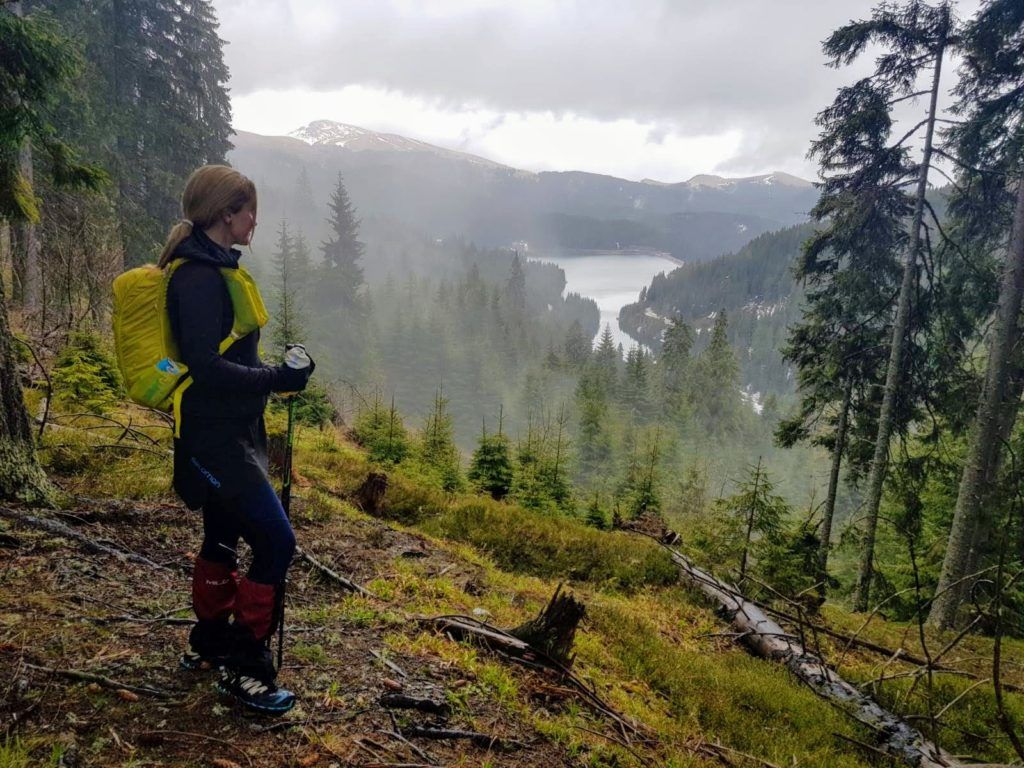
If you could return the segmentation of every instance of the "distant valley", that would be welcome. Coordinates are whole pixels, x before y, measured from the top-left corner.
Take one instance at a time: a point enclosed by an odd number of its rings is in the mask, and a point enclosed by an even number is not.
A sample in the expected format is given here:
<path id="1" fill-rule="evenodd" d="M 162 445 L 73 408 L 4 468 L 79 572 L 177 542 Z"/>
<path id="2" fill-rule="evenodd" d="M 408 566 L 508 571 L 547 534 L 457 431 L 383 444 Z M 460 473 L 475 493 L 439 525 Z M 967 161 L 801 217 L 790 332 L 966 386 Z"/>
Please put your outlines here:
<path id="1" fill-rule="evenodd" d="M 462 236 L 483 246 L 520 246 L 526 249 L 655 249 L 687 262 L 702 261 L 735 251 L 760 234 L 804 221 L 817 196 L 812 183 L 783 173 L 733 179 L 703 174 L 679 183 L 628 180 L 580 171 L 533 173 L 408 138 L 329 121 L 316 121 L 286 136 L 271 137 L 237 132 L 229 161 L 258 182 L 262 220 L 272 222 L 284 218 L 303 229 L 314 243 L 322 236 L 325 202 L 340 172 L 370 236 L 375 221 L 431 237 Z"/>

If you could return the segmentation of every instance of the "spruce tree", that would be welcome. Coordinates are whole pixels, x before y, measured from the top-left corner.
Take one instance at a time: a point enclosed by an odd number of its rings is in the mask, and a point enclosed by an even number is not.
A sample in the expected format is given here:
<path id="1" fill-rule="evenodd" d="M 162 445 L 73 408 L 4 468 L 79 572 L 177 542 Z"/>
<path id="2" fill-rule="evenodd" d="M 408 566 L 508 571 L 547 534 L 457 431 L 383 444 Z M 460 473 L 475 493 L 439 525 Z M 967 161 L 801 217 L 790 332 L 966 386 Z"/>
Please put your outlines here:
<path id="1" fill-rule="evenodd" d="M 961 165 L 967 169 L 960 180 L 969 185 L 972 181 L 992 193 L 981 210 L 962 195 L 954 204 L 954 217 L 966 215 L 1003 223 L 1009 210 L 1013 210 L 994 322 L 990 335 L 987 367 L 960 481 L 954 515 L 936 593 L 928 619 L 933 624 L 944 629 L 953 626 L 959 605 L 968 587 L 969 571 L 978 565 L 974 549 L 995 532 L 982 530 L 982 508 L 999 460 L 1001 443 L 1008 437 L 1019 406 L 1021 392 L 1010 384 L 1014 361 L 1022 336 L 1020 312 L 1024 290 L 1024 87 L 1024 9 L 1018 1 L 990 0 L 965 29 L 965 65 L 956 111 L 966 119 L 952 131 Z M 984 242 L 993 237 L 984 225 L 964 233 Z M 1011 207 L 1007 193 L 1016 186 L 1016 198 Z"/>
<path id="2" fill-rule="evenodd" d="M 460 467 L 459 453 L 455 443 L 452 417 L 448 409 L 448 400 L 443 393 L 443 388 L 439 387 L 435 394 L 433 409 L 427 419 L 420 436 L 419 457 L 423 465 L 436 479 L 443 490 L 453 492 L 461 489 L 463 484 Z"/>
<path id="3" fill-rule="evenodd" d="M 600 530 L 606 530 L 610 527 L 606 511 L 601 505 L 599 493 L 595 492 L 591 501 L 587 507 L 585 522 L 589 525 Z"/>
<path id="4" fill-rule="evenodd" d="M 823 46 L 833 65 L 850 64 L 873 43 L 887 48 L 887 53 L 877 59 L 872 81 L 890 104 L 916 93 L 918 76 L 930 72 L 929 106 L 926 118 L 907 137 L 924 130 L 922 157 L 918 166 L 908 242 L 904 250 L 902 276 L 889 345 L 889 356 L 868 485 L 862 555 L 854 606 L 856 610 L 867 610 L 874 571 L 874 551 L 879 508 L 889 456 L 890 442 L 896 423 L 897 396 L 906 370 L 906 348 L 911 321 L 912 302 L 925 243 L 924 229 L 925 199 L 933 157 L 933 141 L 938 112 L 937 102 L 940 89 L 943 56 L 956 41 L 952 10 L 946 2 L 935 8 L 919 0 L 912 0 L 900 6 L 884 4 L 876 8 L 870 21 L 852 22 L 833 33 Z"/>
<path id="5" fill-rule="evenodd" d="M 303 341 L 305 337 L 305 326 L 301 301 L 302 292 L 296 261 L 296 240 L 290 235 L 286 221 L 282 220 L 278 233 L 278 241 L 272 259 L 276 275 L 275 285 L 273 295 L 277 306 L 274 314 L 271 337 L 275 350 L 275 354 L 283 355 L 287 345 Z"/>
<path id="6" fill-rule="evenodd" d="M 0 39 L 3 43 L 3 55 L 0 64 L 0 109 L 4 113 L 0 125 L 0 219 L 6 219 L 11 225 L 12 262 L 14 283 L 11 298 L 14 304 L 35 307 L 42 290 L 42 269 L 39 237 L 35 229 L 42 215 L 42 203 L 34 175 L 36 166 L 46 169 L 48 180 L 61 188 L 99 190 L 107 180 L 107 174 L 98 167 L 80 163 L 58 120 L 58 100 L 81 72 L 82 64 L 71 43 L 46 15 L 26 14 L 22 2 L 14 2 L 0 8 Z"/>
<path id="7" fill-rule="evenodd" d="M 596 371 L 601 385 L 605 388 L 605 393 L 612 394 L 616 389 L 617 385 L 618 371 L 622 358 L 615 345 L 610 327 L 610 325 L 606 324 L 593 357 Z"/>
<path id="8" fill-rule="evenodd" d="M 696 381 L 693 394 L 698 411 L 702 414 L 706 429 L 713 433 L 729 432 L 736 427 L 739 377 L 739 365 L 734 351 L 728 341 L 728 321 L 726 311 L 722 309 L 717 312 L 708 345 L 699 355 L 696 362 Z"/>
<path id="9" fill-rule="evenodd" d="M 180 216 L 180 195 L 186 176 L 203 163 L 223 163 L 230 148 L 231 112 L 226 85 L 229 75 L 223 60 L 223 41 L 218 37 L 216 16 L 210 0 L 36 0 L 31 4 L 53 13 L 63 27 L 81 41 L 88 64 L 87 76 L 80 79 L 74 98 L 82 100 L 91 119 L 82 121 L 82 109 L 62 112 L 60 127 L 103 161 L 115 180 L 120 241 L 128 264 L 138 264 L 151 259 L 165 236 L 167 224 Z"/>
<path id="10" fill-rule="evenodd" d="M 783 531 L 789 508 L 784 499 L 775 492 L 775 486 L 763 468 L 759 458 L 758 465 L 750 467 L 748 475 L 740 484 L 736 493 L 719 501 L 719 508 L 735 520 L 741 539 L 737 544 L 739 559 L 739 579 L 743 581 L 751 564 L 752 554 L 755 558 L 766 545 L 773 543 Z"/>
<path id="11" fill-rule="evenodd" d="M 54 181 L 66 186 L 94 189 L 102 185 L 106 177 L 99 169 L 78 163 L 74 152 L 47 118 L 55 91 L 74 76 L 76 61 L 69 44 L 48 22 L 33 16 L 23 19 L 19 3 L 9 8 L 0 7 L 0 39 L 4 54 L 0 59 L 0 89 L 3 117 L 0 121 L 0 217 L 11 223 L 36 222 L 40 219 L 39 201 L 31 179 L 25 172 L 24 149 L 29 144 L 41 150 L 50 161 L 50 172 Z M 29 419 L 24 405 L 12 330 L 9 325 L 4 280 L 0 273 L 0 499 L 21 501 L 32 504 L 45 504 L 51 502 L 54 491 L 37 462 Z"/>
<path id="12" fill-rule="evenodd" d="M 671 411 L 677 411 L 686 398 L 691 370 L 691 353 L 694 342 L 693 329 L 678 315 L 674 315 L 665 331 L 658 361 L 662 375 L 662 385 L 665 394 L 666 404 Z"/>
<path id="13" fill-rule="evenodd" d="M 510 492 L 513 480 L 513 470 L 510 441 L 503 431 L 501 418 L 499 418 L 499 427 L 496 433 L 488 435 L 484 425 L 467 474 L 469 481 L 479 490 L 489 494 L 496 500 L 504 499 Z"/>
<path id="14" fill-rule="evenodd" d="M 591 341 L 586 335 L 579 320 L 573 320 L 565 337 L 563 348 L 566 361 L 569 365 L 578 369 L 590 360 L 591 353 Z"/>
<path id="15" fill-rule="evenodd" d="M 619 393 L 620 400 L 634 418 L 644 418 L 649 415 L 650 407 L 650 389 L 648 371 L 648 358 L 643 349 L 638 346 L 634 345 L 627 354 L 624 373 Z"/>
<path id="16" fill-rule="evenodd" d="M 365 406 L 357 413 L 353 426 L 353 432 L 357 441 L 368 449 L 371 459 L 385 464 L 398 464 L 406 458 L 410 450 L 408 436 L 402 419 L 395 406 L 394 395 L 389 408 L 385 408 L 379 394 L 376 392 L 373 402 Z"/>
<path id="17" fill-rule="evenodd" d="M 365 354 L 368 332 L 369 309 L 366 302 L 363 272 L 360 262 L 365 248 L 359 237 L 359 222 L 340 173 L 330 201 L 329 238 L 321 246 L 323 258 L 315 273 L 316 284 L 314 295 L 316 311 L 315 327 L 318 346 L 335 354 L 337 366 L 350 372 L 362 373 L 365 367 Z"/>
<path id="18" fill-rule="evenodd" d="M 505 296 L 508 303 L 515 313 L 521 316 L 526 310 L 526 282 L 525 273 L 518 252 L 515 252 L 510 267 L 509 273 L 505 285 Z"/>
<path id="19" fill-rule="evenodd" d="M 319 277 L 321 297 L 330 306 L 342 305 L 351 311 L 359 305 L 358 293 L 364 282 L 363 271 L 360 261 L 366 248 L 359 238 L 359 221 L 340 173 L 329 203 L 330 215 L 329 221 L 330 237 L 322 246 L 323 260 L 321 273 Z"/>
<path id="20" fill-rule="evenodd" d="M 816 122 L 822 129 L 809 154 L 821 162 L 821 197 L 810 214 L 818 226 L 804 244 L 793 271 L 806 290 L 802 318 L 790 328 L 783 358 L 795 364 L 800 402 L 797 413 L 779 423 L 775 437 L 785 447 L 806 440 L 826 447 L 833 454 L 820 531 L 818 582 L 823 596 L 833 520 L 843 460 L 850 454 L 851 438 L 857 438 L 851 469 L 857 474 L 865 469 L 870 458 L 861 448 L 877 434 L 875 393 L 884 381 L 886 342 L 892 335 L 891 297 L 898 292 L 902 272 L 895 256 L 906 240 L 904 221 L 912 207 L 900 184 L 913 172 L 904 147 L 889 144 L 893 125 L 886 89 L 869 79 L 840 90 L 833 104 L 818 115 Z M 902 430 L 910 415 L 905 408 L 893 418 Z M 903 381 L 903 389 L 909 394 L 910 383 Z"/>
<path id="21" fill-rule="evenodd" d="M 577 382 L 575 401 L 577 416 L 577 469 L 580 480 L 586 482 L 606 469 L 612 457 L 612 449 L 608 423 L 608 393 L 595 366 L 591 365 L 580 376 Z"/>

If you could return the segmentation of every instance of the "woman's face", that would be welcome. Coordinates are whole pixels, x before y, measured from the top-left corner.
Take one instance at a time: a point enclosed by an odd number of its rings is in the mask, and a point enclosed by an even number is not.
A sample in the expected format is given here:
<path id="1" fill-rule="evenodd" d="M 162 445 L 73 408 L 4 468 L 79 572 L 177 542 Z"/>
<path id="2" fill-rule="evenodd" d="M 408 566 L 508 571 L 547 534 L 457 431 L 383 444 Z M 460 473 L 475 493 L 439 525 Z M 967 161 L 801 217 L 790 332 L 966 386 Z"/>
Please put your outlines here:
<path id="1" fill-rule="evenodd" d="M 228 224 L 233 244 L 245 246 L 250 244 L 257 223 L 256 218 L 256 207 L 253 203 L 249 203 L 236 213 L 231 215 Z"/>

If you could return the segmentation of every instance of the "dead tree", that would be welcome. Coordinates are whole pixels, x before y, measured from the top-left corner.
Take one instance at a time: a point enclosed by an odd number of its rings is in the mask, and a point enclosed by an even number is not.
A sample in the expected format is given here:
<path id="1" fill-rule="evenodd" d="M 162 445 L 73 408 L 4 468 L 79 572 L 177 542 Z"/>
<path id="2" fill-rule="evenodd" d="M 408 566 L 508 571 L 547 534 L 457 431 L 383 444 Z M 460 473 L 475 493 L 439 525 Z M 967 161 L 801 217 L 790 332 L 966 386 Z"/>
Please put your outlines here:
<path id="1" fill-rule="evenodd" d="M 553 596 L 543 611 L 535 618 L 511 630 L 510 634 L 526 642 L 532 647 L 543 651 L 546 655 L 567 667 L 571 666 L 574 659 L 572 651 L 577 626 L 585 614 L 585 606 L 571 594 L 562 594 L 560 583 Z"/>

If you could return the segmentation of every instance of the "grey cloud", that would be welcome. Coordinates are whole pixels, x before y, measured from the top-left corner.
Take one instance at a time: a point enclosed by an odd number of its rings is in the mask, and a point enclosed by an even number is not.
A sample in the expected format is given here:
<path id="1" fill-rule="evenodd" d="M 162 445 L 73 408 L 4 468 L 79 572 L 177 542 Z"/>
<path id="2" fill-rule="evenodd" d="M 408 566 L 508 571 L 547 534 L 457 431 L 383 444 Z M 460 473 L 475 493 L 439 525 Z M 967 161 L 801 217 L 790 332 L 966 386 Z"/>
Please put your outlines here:
<path id="1" fill-rule="evenodd" d="M 657 142 L 663 128 L 684 135 L 721 133 L 734 127 L 777 136 L 765 142 L 789 158 L 803 158 L 815 113 L 830 101 L 837 85 L 854 75 L 825 68 L 819 43 L 838 25 L 870 13 L 871 0 L 628 0 L 555 0 L 501 4 L 381 0 L 278 0 L 215 0 L 222 24 L 235 95 L 266 88 L 328 90 L 356 84 L 386 88 L 457 108 L 469 103 L 503 111 L 567 111 L 603 120 L 627 117 L 659 124 L 650 139 Z"/>

